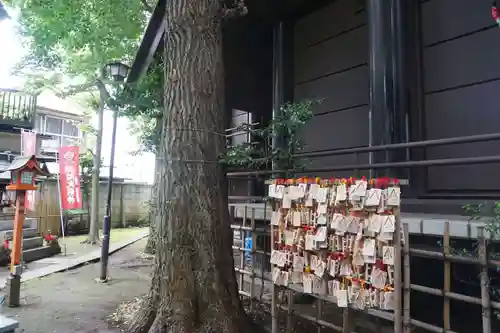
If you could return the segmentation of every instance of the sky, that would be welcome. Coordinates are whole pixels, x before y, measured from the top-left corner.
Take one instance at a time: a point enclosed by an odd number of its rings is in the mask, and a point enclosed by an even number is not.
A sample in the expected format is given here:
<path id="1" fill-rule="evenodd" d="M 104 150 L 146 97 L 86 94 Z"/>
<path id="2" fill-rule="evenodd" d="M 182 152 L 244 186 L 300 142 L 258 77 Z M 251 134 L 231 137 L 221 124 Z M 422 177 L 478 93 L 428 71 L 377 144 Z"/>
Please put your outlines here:
<path id="1" fill-rule="evenodd" d="M 10 75 L 11 70 L 23 53 L 21 45 L 21 41 L 19 37 L 16 33 L 15 27 L 16 23 L 15 19 L 0 21 L 0 44 L 4 51 L 0 52 L 0 87 L 6 88 L 20 85 L 21 80 L 13 78 Z M 15 17 L 11 10 L 11 16 Z"/>
<path id="2" fill-rule="evenodd" d="M 121 117 L 118 122 L 115 161 L 116 168 L 114 173 L 116 177 L 132 178 L 132 180 L 136 181 L 152 183 L 154 178 L 154 165 L 155 159 L 153 154 L 147 153 L 140 156 L 131 156 L 130 152 L 138 148 L 138 137 L 130 132 L 130 120 Z M 11 74 L 13 68 L 23 54 L 22 41 L 16 30 L 17 21 L 16 23 L 17 12 L 10 10 L 11 20 L 0 21 L 0 44 L 5 51 L 0 52 L 0 88 L 13 88 L 22 89 L 22 79 L 14 77 Z M 104 117 L 104 130 L 102 151 L 103 161 L 103 165 L 109 166 L 111 144 L 112 112 L 106 111 Z M 53 101 L 44 101 L 44 106 L 50 107 L 51 102 L 54 109 L 58 109 L 57 105 L 72 105 L 69 103 L 62 103 L 54 96 Z M 95 116 L 92 122 L 96 122 Z"/>

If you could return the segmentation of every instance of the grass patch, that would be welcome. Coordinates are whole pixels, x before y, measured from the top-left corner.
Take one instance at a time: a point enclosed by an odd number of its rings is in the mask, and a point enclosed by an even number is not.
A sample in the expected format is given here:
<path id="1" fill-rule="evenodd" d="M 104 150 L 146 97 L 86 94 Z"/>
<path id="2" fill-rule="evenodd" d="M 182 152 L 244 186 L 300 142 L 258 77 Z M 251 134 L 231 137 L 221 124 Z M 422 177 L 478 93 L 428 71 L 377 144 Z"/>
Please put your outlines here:
<path id="1" fill-rule="evenodd" d="M 110 236 L 110 243 L 115 243 L 127 240 L 128 239 L 133 238 L 147 231 L 149 229 L 146 227 L 139 228 L 128 228 L 112 229 Z M 69 236 L 65 237 L 65 241 L 67 245 L 72 244 L 79 244 L 87 239 L 88 235 L 79 235 L 77 236 Z M 101 238 L 102 236 L 102 229 L 99 232 Z"/>

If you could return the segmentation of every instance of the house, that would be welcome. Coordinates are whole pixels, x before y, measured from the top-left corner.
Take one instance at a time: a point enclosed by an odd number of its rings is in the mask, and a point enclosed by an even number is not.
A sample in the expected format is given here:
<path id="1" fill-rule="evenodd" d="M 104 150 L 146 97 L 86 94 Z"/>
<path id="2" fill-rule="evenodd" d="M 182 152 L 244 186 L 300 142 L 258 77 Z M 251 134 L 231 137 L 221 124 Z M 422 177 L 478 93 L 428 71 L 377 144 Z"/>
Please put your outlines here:
<path id="1" fill-rule="evenodd" d="M 21 154 L 21 130 L 32 130 L 35 118 L 36 110 L 36 97 L 18 90 L 8 89 L 0 89 L 0 170 L 9 165 L 13 158 Z M 9 175 L 0 174 L 0 191 L 9 180 Z M 37 144 L 39 144 L 40 138 L 37 138 Z"/>
<path id="2" fill-rule="evenodd" d="M 50 91 L 46 91 L 37 96 L 30 95 L 21 91 L 9 89 L 0 89 L 0 163 L 7 164 L 16 156 L 21 154 L 21 130 L 36 131 L 36 151 L 38 159 L 47 162 L 52 172 L 58 171 L 54 165 L 58 148 L 65 145 L 79 145 L 83 151 L 92 144 L 82 131 L 82 126 L 90 121 L 90 117 L 86 114 L 86 110 L 75 100 L 60 98 Z"/>
<path id="3" fill-rule="evenodd" d="M 44 134 L 47 138 L 41 140 L 40 147 L 41 154 L 46 155 L 54 155 L 61 146 L 78 145 L 83 152 L 88 146 L 87 138 L 85 134 L 82 130 L 82 125 L 89 124 L 90 118 L 87 111 L 83 106 L 73 99 L 62 99 L 47 90 L 37 97 L 37 109 L 35 118 L 34 129 L 37 133 Z"/>
<path id="4" fill-rule="evenodd" d="M 36 131 L 36 155 L 38 160 L 44 163 L 52 172 L 57 171 L 56 156 L 57 150 L 60 146 L 77 144 L 85 147 L 85 139 L 80 129 L 80 125 L 87 121 L 87 117 L 77 105 L 68 104 L 52 95 L 47 93 L 35 96 L 17 90 L 7 89 L 0 89 L 0 170 L 6 169 L 16 156 L 21 155 L 21 130 Z M 53 254 L 48 247 L 44 246 L 42 238 L 38 229 L 38 221 L 36 217 L 27 217 L 25 221 L 23 233 L 23 260 L 28 261 L 33 261 Z M 6 186 L 10 181 L 10 172 L 2 172 L 0 176 L 0 240 L 12 234 L 13 222 L 13 213 L 11 209 L 11 199 L 6 190 Z"/>

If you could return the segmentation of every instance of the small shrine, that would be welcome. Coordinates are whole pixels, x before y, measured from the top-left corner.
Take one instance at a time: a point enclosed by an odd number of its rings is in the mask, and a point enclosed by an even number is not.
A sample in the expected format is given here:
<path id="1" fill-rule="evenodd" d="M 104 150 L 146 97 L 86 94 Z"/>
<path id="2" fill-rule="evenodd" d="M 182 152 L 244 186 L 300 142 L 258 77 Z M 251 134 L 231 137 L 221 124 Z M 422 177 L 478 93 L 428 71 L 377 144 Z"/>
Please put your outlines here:
<path id="1" fill-rule="evenodd" d="M 45 166 L 40 166 L 35 156 L 16 157 L 9 167 L 1 172 L 10 172 L 10 183 L 5 189 L 15 192 L 15 213 L 13 231 L 13 240 L 11 258 L 11 274 L 7 280 L 7 305 L 11 307 L 19 306 L 20 296 L 20 285 L 22 270 L 21 264 L 22 246 L 22 240 L 23 226 L 25 218 L 25 203 L 26 191 L 36 190 L 35 180 L 37 176 L 49 176 L 50 174 Z"/>

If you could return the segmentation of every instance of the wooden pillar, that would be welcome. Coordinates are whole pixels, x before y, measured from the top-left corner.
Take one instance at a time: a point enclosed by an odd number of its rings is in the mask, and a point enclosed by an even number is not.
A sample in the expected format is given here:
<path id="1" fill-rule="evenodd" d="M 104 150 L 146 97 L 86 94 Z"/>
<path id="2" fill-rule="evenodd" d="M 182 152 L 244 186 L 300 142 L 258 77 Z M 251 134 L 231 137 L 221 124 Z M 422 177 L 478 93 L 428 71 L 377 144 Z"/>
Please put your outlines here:
<path id="1" fill-rule="evenodd" d="M 22 236 L 23 228 L 25 217 L 25 210 L 24 206 L 25 196 L 25 191 L 21 190 L 17 190 L 16 193 L 15 216 L 14 220 L 13 237 L 12 249 L 11 258 L 11 272 L 13 272 L 15 266 L 20 264 L 21 255 L 22 247 Z"/>
<path id="2" fill-rule="evenodd" d="M 406 17 L 407 11 L 405 1 L 401 0 L 382 1 L 376 0 L 367 0 L 366 4 L 368 27 L 369 53 L 370 87 L 370 111 L 369 118 L 370 146 L 376 146 L 404 142 L 408 140 L 407 133 L 407 88 L 405 54 L 405 36 L 407 32 L 406 25 Z M 406 158 L 404 151 L 390 151 L 370 154 L 370 163 L 392 162 Z M 372 172 L 374 177 L 382 174 L 382 170 L 376 173 Z M 394 170 L 386 170 L 392 177 Z"/>
<path id="3" fill-rule="evenodd" d="M 273 103 L 272 118 L 275 119 L 281 117 L 282 113 L 282 107 L 285 101 L 284 92 L 284 71 L 283 62 L 284 24 L 283 22 L 279 22 L 274 26 L 273 33 Z M 274 152 L 277 149 L 282 148 L 285 144 L 285 139 L 282 133 L 273 133 L 272 146 Z M 278 165 L 277 166 L 274 160 L 272 166 L 273 170 L 280 169 L 284 166 Z"/>

